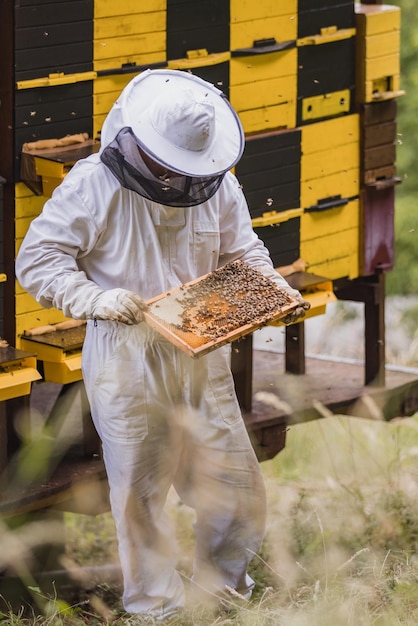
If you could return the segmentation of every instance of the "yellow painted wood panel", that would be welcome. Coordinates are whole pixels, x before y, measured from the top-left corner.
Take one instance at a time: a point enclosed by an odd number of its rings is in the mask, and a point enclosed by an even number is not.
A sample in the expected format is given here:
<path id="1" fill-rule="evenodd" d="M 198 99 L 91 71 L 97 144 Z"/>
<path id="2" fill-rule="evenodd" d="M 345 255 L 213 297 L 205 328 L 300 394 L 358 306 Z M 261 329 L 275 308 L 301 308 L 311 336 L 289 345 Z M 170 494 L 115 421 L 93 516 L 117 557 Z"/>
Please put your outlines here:
<path id="1" fill-rule="evenodd" d="M 304 213 L 301 218 L 300 225 L 300 242 L 306 242 L 312 240 L 318 240 L 332 233 L 341 233 L 343 239 L 345 230 L 350 230 L 354 228 L 358 229 L 360 224 L 360 215 L 359 200 L 354 200 L 342 206 L 318 212 Z"/>
<path id="2" fill-rule="evenodd" d="M 94 39 L 100 40 L 112 37 L 117 37 L 142 34 L 143 33 L 154 33 L 166 30 L 166 15 L 165 11 L 151 13 L 137 13 L 126 15 L 120 15 L 98 19 L 94 19 Z"/>
<path id="3" fill-rule="evenodd" d="M 146 66 L 158 63 L 166 63 L 166 53 L 165 49 L 162 51 L 149 52 L 120 55 L 108 58 L 104 56 L 101 58 L 95 58 L 94 63 L 95 71 L 105 70 L 119 68 L 125 63 L 135 63 L 139 66 Z M 112 45 L 113 52 L 115 52 L 114 47 Z"/>
<path id="4" fill-rule="evenodd" d="M 245 133 L 253 133 L 276 129 L 294 128 L 296 124 L 296 102 L 294 101 L 272 106 L 265 107 L 248 111 L 241 111 L 239 114 Z"/>
<path id="5" fill-rule="evenodd" d="M 166 32 L 159 33 L 146 33 L 116 37 L 110 37 L 94 41 L 93 48 L 94 61 L 119 58 L 120 59 L 119 66 L 127 60 L 140 62 L 139 58 L 152 53 L 165 53 L 166 45 Z M 95 66 L 95 70 L 99 69 Z"/>
<path id="6" fill-rule="evenodd" d="M 31 222 L 32 222 L 33 217 L 27 217 L 23 218 L 20 218 L 15 221 L 15 233 L 16 239 L 22 239 L 26 234 Z"/>
<path id="7" fill-rule="evenodd" d="M 230 20 L 232 24 L 238 22 L 243 21 L 256 20 L 262 18 L 268 18 L 272 16 L 283 15 L 288 15 L 297 20 L 297 0 L 256 0 L 230 0 Z"/>
<path id="8" fill-rule="evenodd" d="M 351 229 L 344 232 L 343 236 L 339 233 L 327 235 L 319 239 L 311 240 L 301 243 L 300 250 L 301 259 L 307 260 L 309 271 L 329 278 L 333 280 L 347 276 L 351 278 L 357 277 L 359 273 L 359 237 L 357 229 Z"/>
<path id="9" fill-rule="evenodd" d="M 26 293 L 26 292 L 21 286 L 17 280 L 15 280 L 15 294 L 21 294 Z"/>
<path id="10" fill-rule="evenodd" d="M 246 22 L 231 23 L 230 32 L 230 48 L 232 51 L 237 49 L 251 47 L 254 45 L 254 41 L 269 38 L 274 38 L 278 42 L 296 40 L 297 34 L 297 20 L 294 15 L 286 15 L 253 20 Z"/>
<path id="11" fill-rule="evenodd" d="M 66 319 L 61 312 L 54 309 L 40 309 L 36 311 L 16 315 L 16 337 L 18 338 L 23 334 L 25 330 L 45 325 L 57 323 Z"/>
<path id="12" fill-rule="evenodd" d="M 27 339 L 23 337 L 21 341 L 22 345 L 26 351 L 27 350 L 31 349 L 37 353 L 38 360 L 48 361 L 57 364 L 62 363 L 68 358 L 72 358 L 67 356 L 64 350 L 58 347 L 45 344 L 40 342 L 37 344 L 32 341 Z M 78 361 L 77 357 L 79 356 L 77 353 L 76 358 Z"/>
<path id="13" fill-rule="evenodd" d="M 307 125 L 302 127 L 302 137 L 301 142 L 303 155 L 326 150 L 339 146 L 345 143 L 359 142 L 360 138 L 360 119 L 358 114 L 354 114 Z"/>
<path id="14" fill-rule="evenodd" d="M 367 5 L 358 3 L 355 8 L 356 14 L 356 22 L 357 34 L 362 37 L 388 32 L 395 30 L 399 30 L 401 26 L 401 12 L 400 7 L 396 6 L 383 4 L 379 5 Z"/>
<path id="15" fill-rule="evenodd" d="M 41 176 L 63 177 L 65 172 L 69 165 L 65 163 L 52 160 L 46 158 L 34 157 L 36 175 Z"/>
<path id="16" fill-rule="evenodd" d="M 19 236 L 21 237 L 15 238 L 15 256 L 16 258 L 19 251 L 19 250 L 23 241 L 23 236 Z"/>
<path id="17" fill-rule="evenodd" d="M 104 95 L 110 93 L 114 93 L 119 95 L 122 90 L 126 85 L 137 73 L 139 72 L 135 71 L 131 73 L 103 76 L 99 76 L 93 83 L 93 96 L 95 97 L 100 95 Z"/>
<path id="18" fill-rule="evenodd" d="M 18 198 L 22 198 L 34 195 L 32 191 L 28 188 L 26 184 L 22 182 L 19 182 L 15 184 L 15 197 Z"/>
<path id="19" fill-rule="evenodd" d="M 253 83 L 274 78 L 292 77 L 295 84 L 295 92 L 297 81 L 297 49 L 291 49 L 283 51 L 262 55 L 255 55 L 231 58 L 230 65 L 230 86 L 233 87 L 242 84 Z"/>
<path id="20" fill-rule="evenodd" d="M 344 172 L 351 169 L 360 167 L 360 147 L 358 143 L 350 143 L 315 153 L 303 155 L 301 161 L 301 181 L 307 181 L 329 175 L 333 173 Z"/>
<path id="21" fill-rule="evenodd" d="M 44 377 L 45 381 L 60 384 L 68 384 L 82 380 L 82 376 L 81 369 L 71 369 L 75 366 L 68 367 L 66 362 L 62 363 L 51 363 L 45 360 L 44 365 Z M 77 365 L 81 365 L 81 357 L 71 357 L 73 358 L 68 360 L 75 360 Z"/>
<path id="22" fill-rule="evenodd" d="M 29 294 L 20 287 L 19 293 L 16 293 L 15 299 L 16 307 L 16 313 L 17 315 L 29 313 L 38 311 L 43 309 L 37 301 Z"/>
<path id="23" fill-rule="evenodd" d="M 340 91 L 328 93 L 302 99 L 302 120 L 305 121 L 337 116 L 350 111 L 351 99 L 351 93 L 349 89 Z"/>
<path id="24" fill-rule="evenodd" d="M 101 115 L 95 116 L 93 118 L 93 133 L 95 137 L 99 137 L 103 126 L 104 121 L 106 117 L 106 113 Z"/>
<path id="25" fill-rule="evenodd" d="M 301 181 L 301 204 L 302 208 L 307 208 L 317 205 L 319 200 L 339 195 L 343 198 L 351 198 L 357 196 L 360 190 L 360 169 L 352 169 L 345 172 L 341 172 L 305 182 Z"/>
<path id="26" fill-rule="evenodd" d="M 388 56 L 394 54 L 400 54 L 400 30 L 388 33 L 380 34 L 365 38 L 364 43 L 364 56 L 366 60 L 376 58 L 380 58 L 383 56 Z"/>
<path id="27" fill-rule="evenodd" d="M 202 67 L 202 68 L 229 62 L 231 55 L 229 51 L 218 53 L 208 54 L 206 49 L 195 51 L 198 54 L 191 54 L 185 58 L 175 59 L 167 61 L 167 69 L 182 70 L 191 71 L 195 68 Z"/>
<path id="28" fill-rule="evenodd" d="M 47 199 L 45 196 L 40 196 L 32 195 L 23 197 L 15 198 L 15 214 L 16 218 L 35 217 L 40 214 Z"/>
<path id="29" fill-rule="evenodd" d="M 116 100 L 120 94 L 120 91 L 115 91 L 104 94 L 98 94 L 93 97 L 93 107 L 94 115 L 107 115 Z"/>
<path id="30" fill-rule="evenodd" d="M 364 73 L 365 81 L 373 80 L 385 76 L 400 75 L 400 53 L 389 55 L 373 59 L 367 59 L 364 68 Z"/>
<path id="31" fill-rule="evenodd" d="M 120 0 L 116 2 L 113 0 L 95 0 L 94 7 L 94 17 L 99 18 L 120 15 L 130 15 L 140 12 L 144 13 L 160 11 L 165 11 L 166 9 L 167 0 Z"/>
<path id="32" fill-rule="evenodd" d="M 295 102 L 297 85 L 294 77 L 284 77 L 284 78 L 262 81 L 230 87 L 230 100 L 232 105 L 238 112 L 257 109 L 264 107 L 273 106 L 291 101 Z"/>
<path id="33" fill-rule="evenodd" d="M 28 357 L 23 360 L 20 368 L 6 373 L 0 373 L 0 402 L 30 394 L 31 390 L 31 383 L 42 378 L 40 374 L 36 369 L 36 359 L 33 357 Z"/>
<path id="34" fill-rule="evenodd" d="M 99 77 L 93 82 L 93 136 L 97 137 L 103 125 L 105 119 L 112 106 L 119 96 L 124 87 L 129 83 L 138 72 L 133 73 Z"/>

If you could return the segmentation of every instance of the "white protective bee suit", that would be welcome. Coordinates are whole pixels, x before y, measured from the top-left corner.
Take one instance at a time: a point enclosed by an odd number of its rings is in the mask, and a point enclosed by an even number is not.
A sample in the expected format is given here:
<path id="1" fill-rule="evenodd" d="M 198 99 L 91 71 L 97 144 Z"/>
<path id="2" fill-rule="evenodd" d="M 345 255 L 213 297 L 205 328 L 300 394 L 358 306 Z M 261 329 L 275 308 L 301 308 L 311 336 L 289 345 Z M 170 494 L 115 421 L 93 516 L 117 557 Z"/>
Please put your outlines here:
<path id="1" fill-rule="evenodd" d="M 146 71 L 129 83 L 107 117 L 101 136 L 101 152 L 77 163 L 46 203 L 40 216 L 32 222 L 17 257 L 16 270 L 19 283 L 45 307 L 57 307 L 68 317 L 88 320 L 81 366 L 93 420 L 102 441 L 124 582 L 123 603 L 127 612 L 162 617 L 185 604 L 184 582 L 176 570 L 176 548 L 173 530 L 163 507 L 169 490 L 173 484 L 183 502 L 196 509 L 196 552 L 193 576 L 194 585 L 215 594 L 228 586 L 249 598 L 254 583 L 246 572 L 249 561 L 260 548 L 265 526 L 265 494 L 260 469 L 245 428 L 235 394 L 228 346 L 197 359 L 190 358 L 142 322 L 143 301 L 212 271 L 230 261 L 240 259 L 263 272 L 294 296 L 299 296 L 273 268 L 267 250 L 252 230 L 249 212 L 241 187 L 229 169 L 242 154 L 242 129 L 233 116 L 224 128 L 218 128 L 220 148 L 210 161 L 210 167 L 201 173 L 199 159 L 205 150 L 191 141 L 186 147 L 185 162 L 176 168 L 173 154 L 160 160 L 175 172 L 206 176 L 223 173 L 211 198 L 192 206 L 170 206 L 154 201 L 120 181 L 102 160 L 105 149 L 124 127 L 134 131 L 132 136 L 141 137 L 141 110 L 145 120 L 153 106 L 153 76 L 158 81 L 188 81 L 191 91 L 204 88 L 215 102 L 207 118 L 202 115 L 204 132 L 211 128 L 221 94 L 213 86 L 186 73 L 167 70 Z M 147 168 L 130 140 L 125 151 L 126 160 L 146 174 Z M 137 143 L 144 148 L 159 141 L 158 114 L 149 125 L 154 136 Z M 175 128 L 165 117 L 164 143 L 169 133 L 168 144 L 177 142 Z M 163 100 L 164 107 L 171 107 L 171 98 Z M 155 157 L 156 149 L 152 147 L 147 154 Z"/>

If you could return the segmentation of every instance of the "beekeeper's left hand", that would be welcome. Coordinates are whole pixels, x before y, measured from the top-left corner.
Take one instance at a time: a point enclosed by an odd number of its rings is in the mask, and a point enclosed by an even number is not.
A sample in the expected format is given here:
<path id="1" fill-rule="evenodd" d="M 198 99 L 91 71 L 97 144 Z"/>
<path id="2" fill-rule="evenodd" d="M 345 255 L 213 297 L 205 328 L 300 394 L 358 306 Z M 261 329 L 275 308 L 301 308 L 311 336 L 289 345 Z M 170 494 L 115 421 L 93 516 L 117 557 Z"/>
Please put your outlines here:
<path id="1" fill-rule="evenodd" d="M 310 308 L 311 306 L 310 302 L 306 300 L 301 296 L 296 298 L 298 301 L 299 305 L 281 320 L 282 324 L 289 325 L 301 320 L 305 317 L 306 313 Z"/>

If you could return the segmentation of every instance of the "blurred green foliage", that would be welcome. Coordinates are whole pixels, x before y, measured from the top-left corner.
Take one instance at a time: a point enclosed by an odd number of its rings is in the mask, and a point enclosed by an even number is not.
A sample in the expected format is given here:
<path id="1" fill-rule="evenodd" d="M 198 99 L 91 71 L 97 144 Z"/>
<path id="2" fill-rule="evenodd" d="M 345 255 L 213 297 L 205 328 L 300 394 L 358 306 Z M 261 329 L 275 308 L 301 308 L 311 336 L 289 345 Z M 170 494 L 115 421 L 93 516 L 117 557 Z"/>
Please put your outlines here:
<path id="1" fill-rule="evenodd" d="M 417 198 L 418 191 L 413 194 L 404 194 L 398 193 L 396 200 L 395 221 L 395 260 L 394 269 L 387 274 L 386 283 L 388 295 L 406 295 L 418 293 L 418 221 Z"/>
<path id="2" fill-rule="evenodd" d="M 416 8 L 416 0 L 395 0 L 392 4 L 399 6 L 401 10 L 401 87 L 406 93 L 398 99 L 398 140 L 397 159 L 398 171 L 403 180 L 403 184 L 399 189 L 399 196 L 418 193 L 418 175 L 416 171 L 417 151 L 417 125 L 415 104 L 418 100 L 418 66 L 416 62 L 418 51 L 418 33 L 415 16 Z"/>
<path id="3" fill-rule="evenodd" d="M 391 4 L 399 6 L 401 10 L 401 87 L 406 93 L 398 99 L 398 107 L 397 128 L 398 132 L 397 153 L 397 170 L 402 182 L 396 189 L 395 234 L 395 265 L 393 271 L 387 274 L 387 291 L 388 295 L 418 294 L 418 212 L 417 208 L 418 190 L 418 174 L 417 170 L 418 152 L 418 142 L 417 113 L 415 105 L 418 101 L 418 66 L 416 61 L 418 57 L 418 31 L 416 27 L 416 0 L 394 0 Z"/>

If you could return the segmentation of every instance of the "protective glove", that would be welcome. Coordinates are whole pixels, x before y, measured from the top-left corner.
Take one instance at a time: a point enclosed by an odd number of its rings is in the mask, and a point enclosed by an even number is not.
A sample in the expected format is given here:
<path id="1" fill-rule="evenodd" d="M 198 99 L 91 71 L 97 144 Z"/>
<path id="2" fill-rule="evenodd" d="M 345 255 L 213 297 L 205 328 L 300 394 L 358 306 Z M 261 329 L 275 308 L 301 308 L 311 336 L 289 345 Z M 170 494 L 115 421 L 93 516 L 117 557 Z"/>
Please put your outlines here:
<path id="1" fill-rule="evenodd" d="M 299 306 L 298 306 L 287 315 L 280 320 L 283 324 L 288 325 L 292 324 L 298 321 L 304 317 L 307 310 L 309 310 L 311 306 L 310 302 L 304 299 L 301 296 L 296 298 L 299 302 Z"/>
<path id="2" fill-rule="evenodd" d="M 139 323 L 143 320 L 143 312 L 148 308 L 146 304 L 139 295 L 131 291 L 119 288 L 104 291 L 93 300 L 90 313 L 87 318 L 93 319 L 108 320 L 112 320 L 131 325 Z"/>

